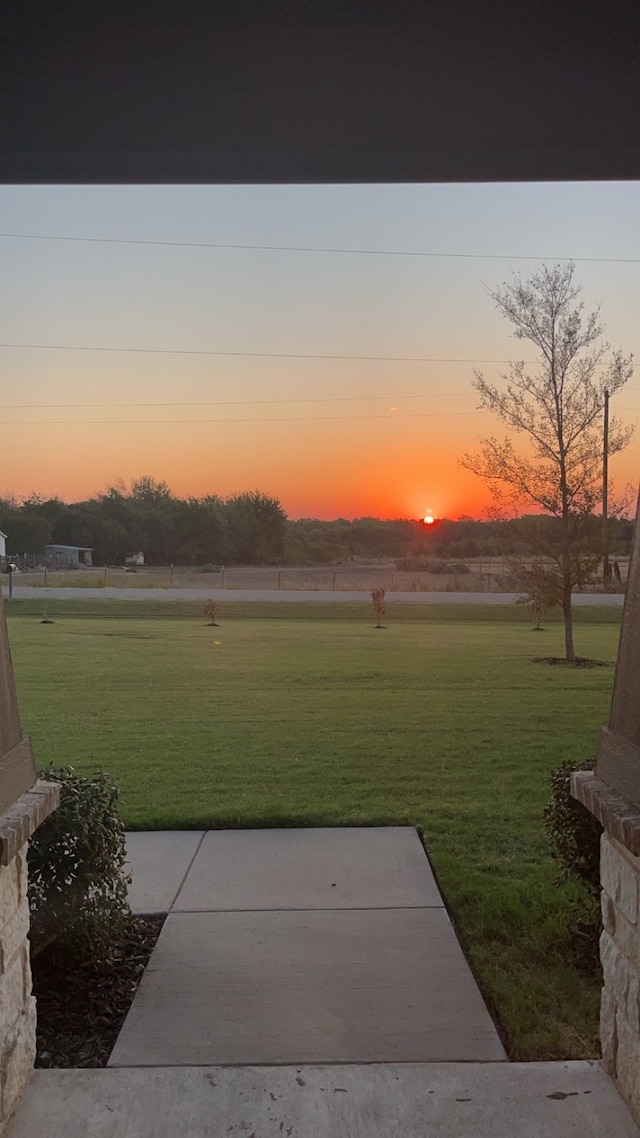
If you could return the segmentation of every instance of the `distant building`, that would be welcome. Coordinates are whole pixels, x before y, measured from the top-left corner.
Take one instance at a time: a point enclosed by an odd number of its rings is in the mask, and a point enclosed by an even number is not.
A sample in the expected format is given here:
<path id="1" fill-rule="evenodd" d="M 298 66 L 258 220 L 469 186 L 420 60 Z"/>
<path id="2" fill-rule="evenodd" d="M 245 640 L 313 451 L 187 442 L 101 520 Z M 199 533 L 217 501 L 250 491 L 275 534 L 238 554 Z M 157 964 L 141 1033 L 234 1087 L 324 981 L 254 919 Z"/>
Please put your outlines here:
<path id="1" fill-rule="evenodd" d="M 140 551 L 133 553 L 127 554 L 125 558 L 125 566 L 144 566 L 144 553 Z"/>
<path id="2" fill-rule="evenodd" d="M 92 548 L 58 544 L 51 544 L 46 547 L 47 564 L 50 568 L 59 569 L 70 569 L 92 566 Z"/>
<path id="3" fill-rule="evenodd" d="M 6 545 L 7 535 L 0 531 L 0 562 L 4 563 L 4 561 L 6 558 Z"/>

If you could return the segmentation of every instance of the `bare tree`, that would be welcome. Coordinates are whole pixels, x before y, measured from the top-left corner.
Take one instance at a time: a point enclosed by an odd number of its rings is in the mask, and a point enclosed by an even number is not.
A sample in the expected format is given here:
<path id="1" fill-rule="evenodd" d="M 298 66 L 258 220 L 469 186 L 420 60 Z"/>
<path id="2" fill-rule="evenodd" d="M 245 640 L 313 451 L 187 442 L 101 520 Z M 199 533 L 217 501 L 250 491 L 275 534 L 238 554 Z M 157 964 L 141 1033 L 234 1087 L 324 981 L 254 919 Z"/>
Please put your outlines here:
<path id="1" fill-rule="evenodd" d="M 499 312 L 512 324 L 514 338 L 530 342 L 539 352 L 536 370 L 531 373 L 522 361 L 510 364 L 501 389 L 488 382 L 480 372 L 475 372 L 473 385 L 479 394 L 481 407 L 496 414 L 511 430 L 529 437 L 526 451 L 517 453 L 509 436 L 502 441 L 492 437 L 482 440 L 479 453 L 463 456 L 461 464 L 487 481 L 494 497 L 521 509 L 524 502 L 552 516 L 558 520 L 557 542 L 548 542 L 542 551 L 555 562 L 564 621 L 566 658 L 575 661 L 571 599 L 573 586 L 582 584 L 593 560 L 602 554 L 595 550 L 594 510 L 600 500 L 602 485 L 602 419 L 606 390 L 612 395 L 622 388 L 633 373 L 632 357 L 613 350 L 604 339 L 599 309 L 587 313 L 580 298 L 581 288 L 574 283 L 574 263 L 543 268 L 525 280 L 514 274 L 513 282 L 489 292 Z M 610 417 L 608 455 L 618 452 L 629 442 L 633 428 L 624 428 L 618 420 Z"/>

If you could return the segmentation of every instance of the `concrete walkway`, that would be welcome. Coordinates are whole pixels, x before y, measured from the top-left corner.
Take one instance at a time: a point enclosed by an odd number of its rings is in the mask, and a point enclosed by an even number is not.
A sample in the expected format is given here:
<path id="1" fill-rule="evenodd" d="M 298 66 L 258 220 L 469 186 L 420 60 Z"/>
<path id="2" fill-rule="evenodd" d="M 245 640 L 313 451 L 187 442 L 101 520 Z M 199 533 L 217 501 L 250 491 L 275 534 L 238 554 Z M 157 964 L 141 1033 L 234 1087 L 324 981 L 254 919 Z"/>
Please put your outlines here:
<path id="1" fill-rule="evenodd" d="M 196 1065 L 470 1061 L 503 1061 L 506 1057 L 496 1031 L 460 949 L 417 832 L 408 826 L 383 828 L 290 829 L 211 831 L 204 834 L 143 834 L 130 836 L 129 853 L 134 874 L 133 903 L 136 909 L 162 910 L 177 886 L 162 933 L 108 1064 L 115 1067 Z M 166 868 L 171 866 L 169 889 Z"/>
<path id="2" fill-rule="evenodd" d="M 129 896 L 136 912 L 169 914 L 106 1070 L 38 1071 L 6 1138 L 237 1138 L 486 1138 L 640 1138 L 640 1133 L 599 1062 L 510 1064 L 459 947 L 417 832 L 409 827 L 130 834 L 127 851 L 134 876 Z"/>

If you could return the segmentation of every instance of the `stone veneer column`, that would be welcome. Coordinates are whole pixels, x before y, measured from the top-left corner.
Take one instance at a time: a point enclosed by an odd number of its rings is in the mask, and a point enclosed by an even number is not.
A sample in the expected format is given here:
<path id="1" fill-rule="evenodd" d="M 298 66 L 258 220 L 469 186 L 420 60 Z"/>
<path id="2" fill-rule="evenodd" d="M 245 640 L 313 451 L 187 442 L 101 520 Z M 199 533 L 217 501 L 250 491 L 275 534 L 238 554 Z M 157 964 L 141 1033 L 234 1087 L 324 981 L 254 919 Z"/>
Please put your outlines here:
<path id="1" fill-rule="evenodd" d="M 640 1115 L 640 857 L 633 855 L 606 832 L 602 837 L 601 858 L 602 906 L 603 930 L 600 943 L 604 980 L 601 1008 L 601 1040 L 604 1064 L 609 1072 L 618 1081 L 621 1091 L 638 1119 Z"/>
<path id="2" fill-rule="evenodd" d="M 635 1118 L 640 1123 L 640 696 L 640 498 L 639 494 L 608 727 L 599 734 L 594 772 L 585 771 L 573 773 L 571 780 L 571 792 L 603 825 L 600 868 L 603 927 L 600 944 L 604 981 L 601 1009 L 601 1041 L 604 1065 L 615 1079 Z"/>
<path id="3" fill-rule="evenodd" d="M 27 895 L 27 848 L 25 844 L 7 866 L 0 867 L 0 1127 L 4 1125 L 16 1105 L 29 1078 L 34 1065 L 36 1018 L 35 1000 L 31 993 L 31 975 L 28 940 L 29 914 Z"/>
<path id="4" fill-rule="evenodd" d="M 32 992 L 28 935 L 30 919 L 27 891 L 28 885 L 27 852 L 28 838 L 58 803 L 59 787 L 55 784 L 39 782 L 0 817 L 0 1135 L 32 1076 L 36 1046 L 36 1005 Z"/>
<path id="5" fill-rule="evenodd" d="M 601 822 L 605 828 L 601 841 L 601 901 L 603 928 L 600 941 L 600 949 L 604 983 L 601 1001 L 600 1035 L 603 1063 L 618 1085 L 636 1120 L 640 1124 L 640 809 L 589 771 L 572 775 L 572 792 Z"/>

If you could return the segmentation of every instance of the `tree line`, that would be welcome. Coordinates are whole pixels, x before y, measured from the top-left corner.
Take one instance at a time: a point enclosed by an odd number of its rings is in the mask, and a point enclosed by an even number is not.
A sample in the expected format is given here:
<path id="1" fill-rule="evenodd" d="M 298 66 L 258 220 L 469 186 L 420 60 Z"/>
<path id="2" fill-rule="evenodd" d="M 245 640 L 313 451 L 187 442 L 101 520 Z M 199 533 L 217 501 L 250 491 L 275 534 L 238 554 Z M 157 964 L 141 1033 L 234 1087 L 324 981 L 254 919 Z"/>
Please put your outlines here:
<path id="1" fill-rule="evenodd" d="M 259 491 L 238 493 L 226 499 L 216 495 L 178 498 L 165 483 L 143 476 L 128 487 L 118 486 L 85 501 L 69 503 L 33 495 L 21 501 L 0 498 L 0 530 L 8 535 L 7 552 L 12 557 L 42 558 L 49 543 L 91 547 L 95 564 L 122 565 L 127 555 L 141 549 L 148 565 L 187 565 L 195 567 L 230 565 L 314 565 L 345 564 L 354 559 L 384 560 L 409 569 L 427 568 L 434 560 L 459 561 L 495 556 L 506 558 L 526 557 L 538 551 L 542 538 L 547 549 L 561 548 L 562 532 L 557 518 L 538 514 L 508 520 L 440 519 L 431 527 L 416 519 L 340 518 L 331 521 L 288 518 L 279 500 Z M 610 548 L 613 556 L 624 556 L 629 550 L 633 526 L 630 519 L 610 519 Z M 591 515 L 594 550 L 600 546 L 602 528 L 600 516 Z"/>
<path id="2" fill-rule="evenodd" d="M 52 543 L 92 548 L 94 564 L 122 565 L 127 555 L 137 551 L 144 553 L 146 563 L 153 565 L 183 564 L 188 565 L 219 564 L 273 564 L 283 559 L 287 518 L 278 500 L 258 491 L 239 493 L 224 500 L 216 495 L 179 499 L 164 482 L 145 476 L 132 482 L 130 487 L 116 486 L 88 500 L 68 504 L 57 498 L 47 499 L 33 495 L 20 502 L 0 499 L 0 528 L 7 536 L 7 555 L 40 555 Z"/>

